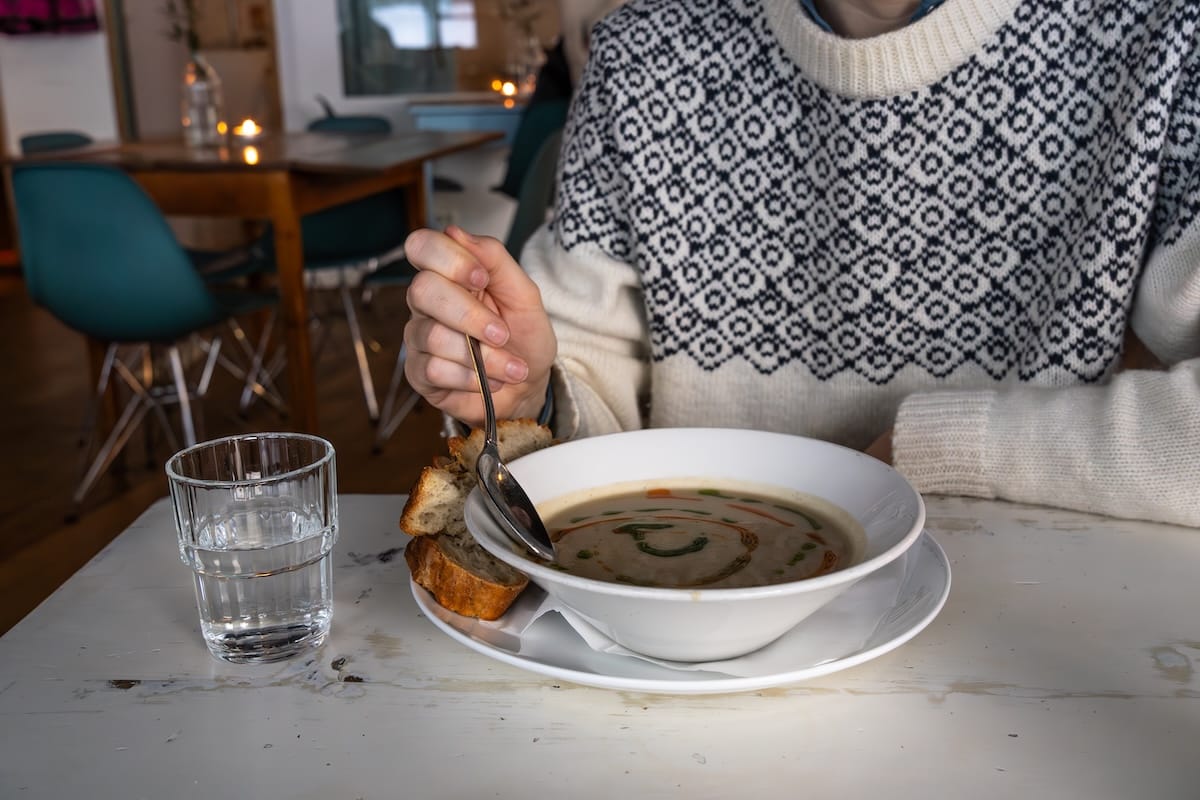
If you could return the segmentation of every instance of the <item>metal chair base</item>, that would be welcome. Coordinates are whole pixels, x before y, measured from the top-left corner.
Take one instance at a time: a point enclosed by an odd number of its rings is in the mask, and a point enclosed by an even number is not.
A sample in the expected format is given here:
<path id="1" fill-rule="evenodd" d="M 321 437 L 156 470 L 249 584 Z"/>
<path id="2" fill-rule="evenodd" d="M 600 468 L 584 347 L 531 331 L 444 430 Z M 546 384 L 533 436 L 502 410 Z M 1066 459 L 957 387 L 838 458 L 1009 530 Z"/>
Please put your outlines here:
<path id="1" fill-rule="evenodd" d="M 167 406 L 178 405 L 184 446 L 196 444 L 198 430 L 202 431 L 193 412 L 192 400 L 203 400 L 208 390 L 215 365 L 220 353 L 220 339 L 209 346 L 201 375 L 194 386 L 189 385 L 178 345 L 166 347 L 171 383 L 160 383 L 155 376 L 159 371 L 152 346 L 148 344 L 124 345 L 113 343 L 107 347 L 95 390 L 85 413 L 85 430 L 80 478 L 72 495 L 67 519 L 75 519 L 86 495 L 123 450 L 148 413 L 153 415 L 173 452 L 179 449 L 179 441 L 166 413 Z M 93 453 L 93 444 L 98 428 L 99 408 L 110 387 L 127 389 L 129 397 L 104 441 Z M 114 373 L 120 382 L 113 382 Z"/>
<path id="2" fill-rule="evenodd" d="M 378 423 L 372 448 L 374 452 L 379 453 L 401 423 L 422 398 L 407 383 L 404 376 L 404 369 L 407 353 L 406 345 L 402 344 L 399 351 Z M 406 390 L 401 400 L 400 397 L 402 388 Z"/>

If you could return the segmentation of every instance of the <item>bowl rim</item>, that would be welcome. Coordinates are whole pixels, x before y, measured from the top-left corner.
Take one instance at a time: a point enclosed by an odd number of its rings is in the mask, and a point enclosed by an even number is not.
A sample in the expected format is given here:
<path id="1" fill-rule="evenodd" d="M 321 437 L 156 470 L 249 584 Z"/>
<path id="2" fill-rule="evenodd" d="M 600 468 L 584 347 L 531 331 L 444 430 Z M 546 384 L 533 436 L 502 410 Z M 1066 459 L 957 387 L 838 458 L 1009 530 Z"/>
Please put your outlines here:
<path id="1" fill-rule="evenodd" d="M 546 581 L 533 581 L 542 586 L 551 583 L 600 594 L 674 602 L 718 602 L 782 596 L 799 593 L 816 592 L 861 579 L 895 560 L 916 542 L 924 529 L 926 510 L 922 495 L 892 465 L 876 460 L 877 465 L 894 474 L 915 498 L 917 513 L 913 523 L 901 539 L 884 551 L 853 566 L 817 577 L 753 587 L 681 588 L 640 586 L 579 576 L 538 563 L 518 550 L 494 519 L 480 488 L 476 485 L 469 494 L 463 511 L 468 531 L 483 548 L 502 561 L 533 579 L 540 577 Z M 870 458 L 858 450 L 815 438 L 777 432 L 755 431 L 804 441 Z M 678 433 L 711 433 L 717 431 L 733 431 L 745 433 L 750 429 L 708 428 L 671 428 Z M 478 533 L 470 518 L 480 514 L 487 523 L 484 534 Z M 623 436 L 656 429 L 642 429 L 607 435 Z M 527 458 L 552 449 L 546 448 L 522 458 Z M 510 466 L 519 464 L 522 459 L 515 459 Z M 580 438 L 556 446 L 568 445 Z"/>

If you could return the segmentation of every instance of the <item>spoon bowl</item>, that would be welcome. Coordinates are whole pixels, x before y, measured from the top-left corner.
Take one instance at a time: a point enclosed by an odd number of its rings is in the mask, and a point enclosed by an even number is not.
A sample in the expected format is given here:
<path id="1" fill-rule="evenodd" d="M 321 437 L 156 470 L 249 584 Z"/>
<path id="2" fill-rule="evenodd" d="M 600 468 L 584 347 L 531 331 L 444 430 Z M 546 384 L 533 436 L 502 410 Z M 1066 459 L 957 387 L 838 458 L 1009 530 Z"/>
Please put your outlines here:
<path id="1" fill-rule="evenodd" d="M 501 460 L 499 452 L 495 411 L 479 343 L 474 337 L 466 336 L 485 408 L 485 441 L 476 465 L 477 480 L 483 489 L 492 516 L 508 536 L 540 558 L 551 562 L 555 560 L 554 547 L 542 520 L 531 500 Z"/>

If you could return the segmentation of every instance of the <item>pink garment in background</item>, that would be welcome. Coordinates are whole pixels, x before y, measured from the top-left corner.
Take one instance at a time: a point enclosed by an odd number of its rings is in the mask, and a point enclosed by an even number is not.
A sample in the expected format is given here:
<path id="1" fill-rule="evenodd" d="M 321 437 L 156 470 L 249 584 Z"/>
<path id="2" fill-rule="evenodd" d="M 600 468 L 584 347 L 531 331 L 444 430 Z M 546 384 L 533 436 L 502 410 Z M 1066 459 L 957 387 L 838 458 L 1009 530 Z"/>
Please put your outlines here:
<path id="1" fill-rule="evenodd" d="M 98 31 L 100 27 L 96 11 L 95 0 L 0 0 L 0 33 L 12 35 L 46 33 L 73 33 Z"/>

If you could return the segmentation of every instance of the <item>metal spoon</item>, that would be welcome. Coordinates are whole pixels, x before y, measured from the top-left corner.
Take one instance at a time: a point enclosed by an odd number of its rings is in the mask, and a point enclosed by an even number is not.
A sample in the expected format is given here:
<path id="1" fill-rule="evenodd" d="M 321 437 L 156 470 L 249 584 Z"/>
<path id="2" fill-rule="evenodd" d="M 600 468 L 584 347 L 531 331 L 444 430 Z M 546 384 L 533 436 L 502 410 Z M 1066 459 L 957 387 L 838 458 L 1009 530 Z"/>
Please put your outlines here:
<path id="1" fill-rule="evenodd" d="M 555 560 L 553 544 L 535 507 L 525 492 L 501 460 L 498 449 L 497 426 L 493 402 L 478 340 L 470 336 L 466 336 L 485 408 L 485 441 L 476 466 L 478 481 L 483 488 L 494 518 L 511 538 L 541 558 L 551 561 Z"/>

